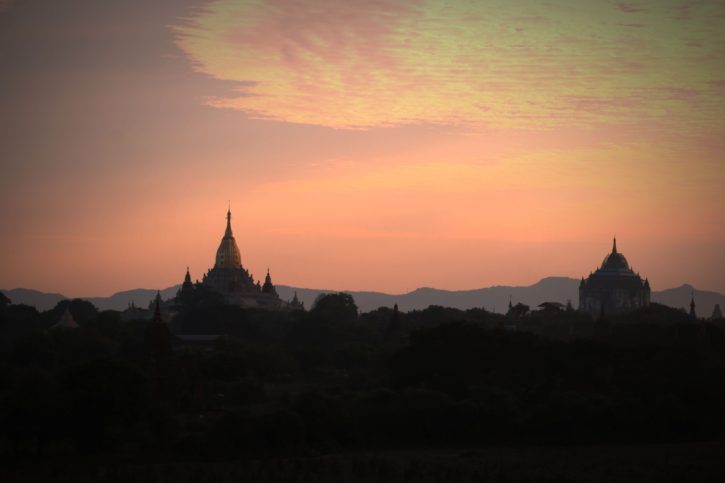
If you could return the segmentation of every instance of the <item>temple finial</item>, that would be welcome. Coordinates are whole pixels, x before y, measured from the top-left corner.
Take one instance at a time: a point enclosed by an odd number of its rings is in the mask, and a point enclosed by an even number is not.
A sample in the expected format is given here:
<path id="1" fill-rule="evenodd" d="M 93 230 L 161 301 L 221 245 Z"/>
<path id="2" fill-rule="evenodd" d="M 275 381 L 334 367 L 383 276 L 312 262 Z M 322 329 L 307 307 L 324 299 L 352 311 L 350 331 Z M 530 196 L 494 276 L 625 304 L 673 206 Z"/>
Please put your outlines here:
<path id="1" fill-rule="evenodd" d="M 230 207 L 228 208 L 227 217 L 227 224 L 225 233 L 225 237 L 230 237 L 232 236 L 231 223 L 231 214 Z"/>
<path id="2" fill-rule="evenodd" d="M 616 234 L 613 239 L 613 244 L 612 253 L 617 253 L 616 238 Z"/>
<path id="3" fill-rule="evenodd" d="M 187 266 L 186 274 L 185 275 L 184 279 L 184 283 L 191 283 L 191 280 L 189 266 Z"/>

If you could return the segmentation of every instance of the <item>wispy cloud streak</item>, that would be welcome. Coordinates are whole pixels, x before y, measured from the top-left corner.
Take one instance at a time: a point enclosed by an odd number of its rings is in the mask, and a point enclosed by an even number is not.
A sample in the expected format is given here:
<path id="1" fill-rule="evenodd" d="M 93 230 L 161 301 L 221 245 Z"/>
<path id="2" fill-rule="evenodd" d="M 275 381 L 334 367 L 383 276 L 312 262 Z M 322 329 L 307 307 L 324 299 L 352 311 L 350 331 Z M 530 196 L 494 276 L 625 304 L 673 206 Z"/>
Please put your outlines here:
<path id="1" fill-rule="evenodd" d="M 178 43 L 198 70 L 219 79 L 250 83 L 238 86 L 238 95 L 207 98 L 211 106 L 242 110 L 254 117 L 346 128 L 423 123 L 433 123 L 471 127 L 484 126 L 542 128 L 573 124 L 629 121 L 669 123 L 671 119 L 685 119 L 691 128 L 723 121 L 725 114 L 716 82 L 725 78 L 725 32 L 721 27 L 725 12 L 723 3 L 702 3 L 685 8 L 680 1 L 615 2 L 559 0 L 545 4 L 503 1 L 352 2 L 272 0 L 249 2 L 216 0 L 202 14 L 176 29 Z"/>

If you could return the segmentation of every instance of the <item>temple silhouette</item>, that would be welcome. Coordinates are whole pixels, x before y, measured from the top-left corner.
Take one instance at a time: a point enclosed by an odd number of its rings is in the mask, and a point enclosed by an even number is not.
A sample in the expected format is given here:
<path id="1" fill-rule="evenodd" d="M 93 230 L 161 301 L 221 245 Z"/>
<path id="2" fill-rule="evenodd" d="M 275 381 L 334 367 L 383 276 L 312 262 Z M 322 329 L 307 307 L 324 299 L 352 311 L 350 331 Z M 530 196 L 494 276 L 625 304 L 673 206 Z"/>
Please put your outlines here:
<path id="1" fill-rule="evenodd" d="M 612 251 L 604 259 L 601 266 L 586 278 L 582 278 L 579 287 L 579 311 L 595 316 L 626 313 L 650 305 L 650 285 L 648 279 L 643 279 L 633 271 L 624 255 L 617 251 L 616 236 L 613 240 Z"/>
<path id="2" fill-rule="evenodd" d="M 263 284 L 256 280 L 242 264 L 241 255 L 231 228 L 231 209 L 227 213 L 226 229 L 216 253 L 214 266 L 203 275 L 202 284 L 205 288 L 222 295 L 227 304 L 250 308 L 262 308 L 275 310 L 287 308 L 289 304 L 281 300 L 272 281 L 269 268 Z M 191 276 L 187 267 L 185 278 L 179 293 L 181 297 L 188 296 L 195 288 L 191 281 Z"/>
<path id="3" fill-rule="evenodd" d="M 161 310 L 167 317 L 179 312 L 186 305 L 195 305 L 194 300 L 211 293 L 220 296 L 214 303 L 221 303 L 240 307 L 273 310 L 305 310 L 304 304 L 299 300 L 296 290 L 292 300 L 287 301 L 280 299 L 268 268 L 263 284 L 243 266 L 241 254 L 231 227 L 231 209 L 227 210 L 226 217 L 226 228 L 216 252 L 214 265 L 203 274 L 201 281 L 193 282 L 188 266 L 182 283 L 175 297 L 161 303 Z M 616 236 L 613 240 L 611 252 L 606 255 L 600 267 L 581 280 L 579 286 L 579 312 L 595 317 L 628 313 L 649 305 L 651 291 L 649 281 L 631 268 L 625 256 L 618 251 Z M 123 320 L 151 317 L 154 301 L 146 310 L 132 304 L 120 315 Z M 520 303 L 514 306 L 510 300 L 507 315 L 517 318 L 527 314 L 531 308 Z M 550 301 L 539 305 L 539 309 L 553 309 Z M 557 304 L 556 310 L 572 309 L 570 305 Z M 715 311 L 712 317 L 716 318 L 721 315 Z"/>

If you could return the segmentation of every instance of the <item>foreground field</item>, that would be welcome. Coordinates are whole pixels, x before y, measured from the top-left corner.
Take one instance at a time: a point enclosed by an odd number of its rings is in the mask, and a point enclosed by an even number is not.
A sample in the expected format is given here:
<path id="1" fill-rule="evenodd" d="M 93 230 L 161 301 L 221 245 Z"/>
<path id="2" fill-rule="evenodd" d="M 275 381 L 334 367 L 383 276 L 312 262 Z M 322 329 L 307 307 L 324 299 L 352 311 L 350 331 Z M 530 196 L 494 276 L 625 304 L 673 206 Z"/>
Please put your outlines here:
<path id="1" fill-rule="evenodd" d="M 108 461 L 103 462 L 57 461 L 38 467 L 26 468 L 5 474 L 3 481 L 111 482 L 157 483 L 296 482 L 342 483 L 409 482 L 590 482 L 717 482 L 725 480 L 725 444 L 679 444 L 670 445 L 608 446 L 521 448 L 489 448 L 458 450 L 434 450 L 348 453 L 309 457 L 258 459 L 229 462 L 177 462 L 151 463 Z"/>

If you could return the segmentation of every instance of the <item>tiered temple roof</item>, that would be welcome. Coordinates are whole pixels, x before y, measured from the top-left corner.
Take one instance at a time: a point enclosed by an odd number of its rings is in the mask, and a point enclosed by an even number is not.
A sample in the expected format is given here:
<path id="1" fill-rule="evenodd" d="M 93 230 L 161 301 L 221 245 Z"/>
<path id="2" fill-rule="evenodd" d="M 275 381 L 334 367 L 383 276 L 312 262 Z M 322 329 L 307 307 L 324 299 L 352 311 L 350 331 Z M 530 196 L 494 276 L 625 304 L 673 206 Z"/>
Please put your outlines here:
<path id="1" fill-rule="evenodd" d="M 616 238 L 614 238 L 611 252 L 604 259 L 600 267 L 586 278 L 582 278 L 579 288 L 579 309 L 594 316 L 601 315 L 601 313 L 621 313 L 630 311 L 640 307 L 649 305 L 650 293 L 650 287 L 648 279 L 642 279 L 630 266 L 624 255 L 618 251 Z"/>

